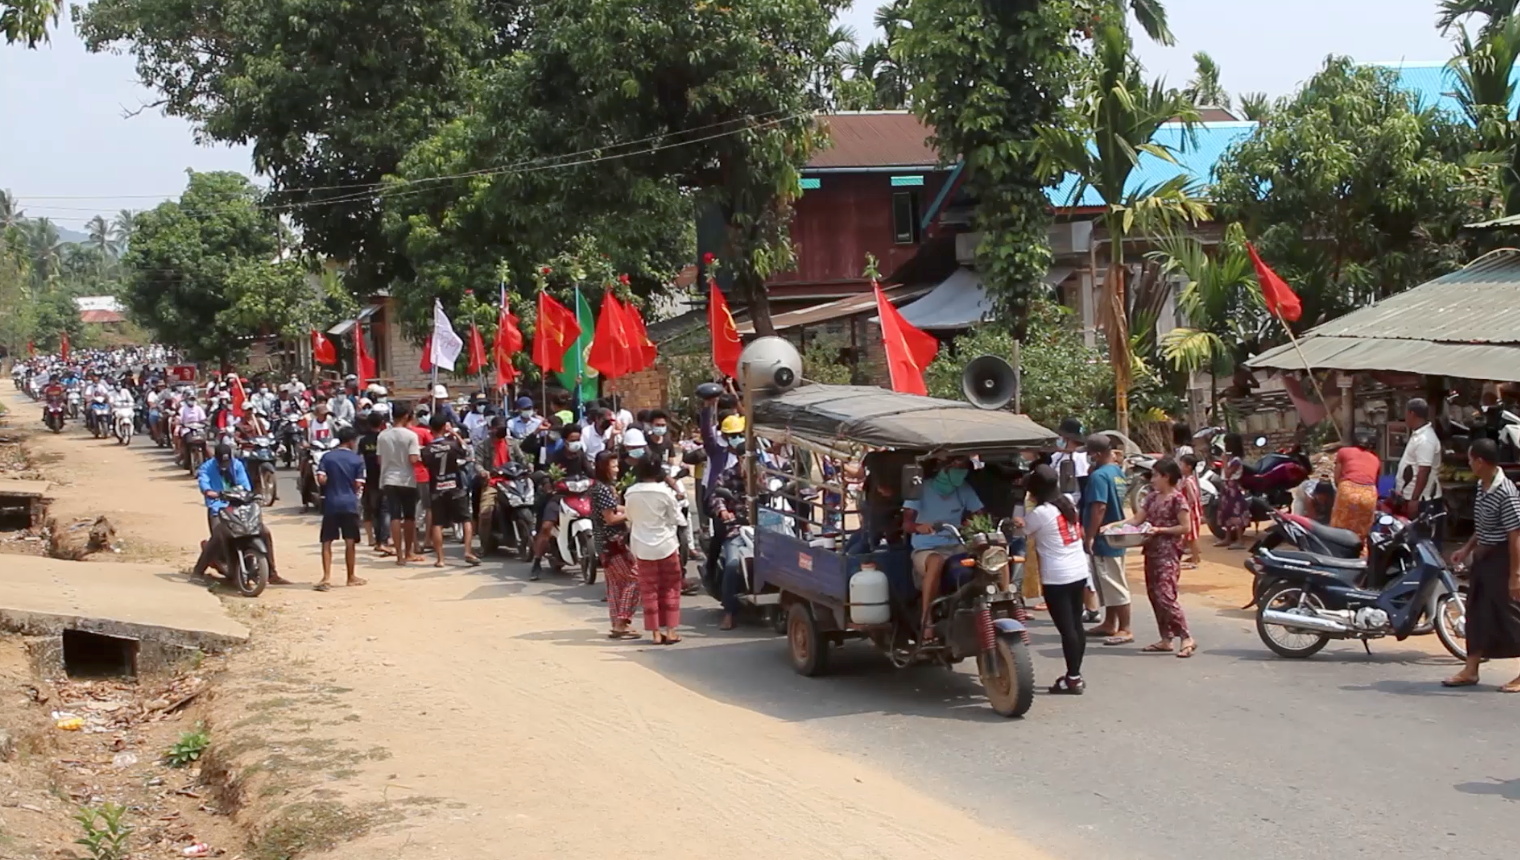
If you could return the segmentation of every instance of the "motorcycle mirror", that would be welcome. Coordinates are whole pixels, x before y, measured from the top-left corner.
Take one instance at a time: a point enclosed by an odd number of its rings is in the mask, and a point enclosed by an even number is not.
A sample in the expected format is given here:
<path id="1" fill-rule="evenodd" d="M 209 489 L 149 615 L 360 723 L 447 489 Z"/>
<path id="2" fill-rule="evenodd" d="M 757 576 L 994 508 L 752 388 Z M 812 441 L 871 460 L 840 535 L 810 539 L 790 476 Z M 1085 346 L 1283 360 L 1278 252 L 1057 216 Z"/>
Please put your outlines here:
<path id="1" fill-rule="evenodd" d="M 906 500 L 913 500 L 921 498 L 922 494 L 923 472 L 922 467 L 914 463 L 903 467 L 901 474 L 901 497 Z"/>
<path id="2" fill-rule="evenodd" d="M 1258 436 L 1254 441 L 1254 445 L 1259 448 L 1263 448 L 1267 446 L 1268 440 L 1266 436 Z"/>

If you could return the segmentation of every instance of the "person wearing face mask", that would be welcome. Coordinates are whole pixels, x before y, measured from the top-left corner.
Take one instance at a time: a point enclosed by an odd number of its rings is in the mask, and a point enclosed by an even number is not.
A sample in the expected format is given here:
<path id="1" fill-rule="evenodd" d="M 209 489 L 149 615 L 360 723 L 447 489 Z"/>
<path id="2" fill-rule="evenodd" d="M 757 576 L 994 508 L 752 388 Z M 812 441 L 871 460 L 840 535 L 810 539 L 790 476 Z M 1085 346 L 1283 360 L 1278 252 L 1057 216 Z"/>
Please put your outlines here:
<path id="1" fill-rule="evenodd" d="M 544 424 L 544 419 L 536 414 L 532 399 L 527 396 L 520 396 L 515 403 L 516 411 L 512 418 L 507 421 L 506 426 L 509 434 L 513 439 L 522 440 L 536 433 Z"/>
<path id="2" fill-rule="evenodd" d="M 560 429 L 561 442 L 551 451 L 548 461 L 548 468 L 560 467 L 566 478 L 587 477 L 593 474 L 592 461 L 586 452 L 582 429 L 579 425 L 569 424 Z M 534 540 L 533 553 L 534 560 L 530 575 L 531 582 L 538 580 L 542 570 L 542 562 L 551 540 L 555 521 L 549 517 L 548 511 L 557 511 L 558 494 L 544 491 L 540 496 L 538 513 L 539 530 Z"/>
<path id="3" fill-rule="evenodd" d="M 485 396 L 477 394 L 472 398 L 469 410 L 462 420 L 462 425 L 472 446 L 477 445 L 489 437 L 489 423 L 491 417 L 488 413 Z"/>
<path id="4" fill-rule="evenodd" d="M 952 556 L 965 551 L 965 546 L 938 528 L 942 525 L 961 526 L 970 517 L 984 510 L 984 504 L 977 494 L 966 482 L 970 472 L 970 459 L 957 455 L 940 464 L 924 480 L 920 497 L 904 501 L 903 510 L 903 529 L 911 535 L 912 563 L 915 580 L 921 591 L 923 641 L 932 641 L 936 636 L 930 624 L 932 602 L 939 596 L 941 578 L 946 561 Z"/>
<path id="5" fill-rule="evenodd" d="M 645 434 L 650 450 L 663 462 L 672 462 L 675 456 L 675 446 L 670 436 L 669 415 L 662 410 L 651 410 L 646 424 Z"/>
<path id="6" fill-rule="evenodd" d="M 621 463 L 622 471 L 627 474 L 632 471 L 635 462 L 645 458 L 650 449 L 645 435 L 639 428 L 635 427 L 624 432 L 622 439 L 622 446 L 623 454 Z"/>
<path id="7" fill-rule="evenodd" d="M 587 422 L 583 430 L 583 437 L 587 456 L 593 459 L 604 450 L 615 449 L 617 443 L 613 429 L 613 418 L 610 411 L 598 406 L 588 410 Z"/>

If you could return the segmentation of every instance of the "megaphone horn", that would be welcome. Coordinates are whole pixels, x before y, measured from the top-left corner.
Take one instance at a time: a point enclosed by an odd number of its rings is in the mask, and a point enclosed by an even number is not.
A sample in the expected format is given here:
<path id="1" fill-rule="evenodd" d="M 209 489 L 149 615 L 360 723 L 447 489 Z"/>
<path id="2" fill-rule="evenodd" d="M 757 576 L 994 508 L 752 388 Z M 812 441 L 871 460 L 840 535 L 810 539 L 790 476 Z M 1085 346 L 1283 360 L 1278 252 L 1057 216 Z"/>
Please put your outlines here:
<path id="1" fill-rule="evenodd" d="M 969 362 L 963 370 L 962 379 L 963 394 L 970 403 L 980 409 L 993 410 L 1001 409 L 1016 397 L 1018 386 L 1018 374 L 1009 362 L 995 355 L 982 355 Z"/>

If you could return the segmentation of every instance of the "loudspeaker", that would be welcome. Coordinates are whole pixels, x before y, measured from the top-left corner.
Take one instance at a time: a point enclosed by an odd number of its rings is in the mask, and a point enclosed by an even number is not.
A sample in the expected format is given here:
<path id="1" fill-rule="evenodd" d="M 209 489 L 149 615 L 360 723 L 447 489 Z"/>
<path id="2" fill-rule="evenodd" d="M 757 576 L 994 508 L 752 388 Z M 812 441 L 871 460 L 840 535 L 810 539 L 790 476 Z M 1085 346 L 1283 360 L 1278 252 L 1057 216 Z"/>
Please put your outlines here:
<path id="1" fill-rule="evenodd" d="M 768 336 L 756 339 L 744 347 L 738 361 L 738 379 L 744 390 L 776 394 L 790 391 L 800 383 L 802 372 L 802 360 L 799 352 L 789 341 L 777 336 Z"/>
<path id="2" fill-rule="evenodd" d="M 983 355 L 972 360 L 963 370 L 962 379 L 963 394 L 971 404 L 981 409 L 992 410 L 1001 409 L 1016 397 L 1018 390 L 1018 374 L 1011 364 L 998 356 Z"/>

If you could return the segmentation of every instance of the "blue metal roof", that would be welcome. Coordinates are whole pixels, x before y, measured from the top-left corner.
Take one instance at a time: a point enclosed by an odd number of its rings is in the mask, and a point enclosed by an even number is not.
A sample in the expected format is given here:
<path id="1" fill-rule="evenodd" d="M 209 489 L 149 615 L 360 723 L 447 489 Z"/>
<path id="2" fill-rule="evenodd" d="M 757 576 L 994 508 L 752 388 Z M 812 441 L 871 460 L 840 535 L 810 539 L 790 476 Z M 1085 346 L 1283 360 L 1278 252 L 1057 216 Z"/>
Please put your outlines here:
<path id="1" fill-rule="evenodd" d="M 1455 73 L 1442 61 L 1394 61 L 1371 63 L 1365 65 L 1391 69 L 1396 73 L 1400 86 L 1419 95 L 1422 106 L 1432 106 L 1449 111 L 1459 117 L 1463 114 L 1456 98 L 1457 80 Z M 1510 107 L 1512 114 L 1520 105 L 1520 89 L 1518 89 Z M 1513 80 L 1520 85 L 1520 66 L 1513 73 Z"/>
<path id="2" fill-rule="evenodd" d="M 1186 135 L 1182 124 L 1170 123 L 1162 126 L 1152 141 L 1171 148 L 1177 163 L 1173 164 L 1148 153 L 1142 154 L 1136 169 L 1131 175 L 1128 192 L 1166 181 L 1180 174 L 1188 176 L 1205 186 L 1212 180 L 1214 168 L 1229 146 L 1249 136 L 1258 127 L 1256 122 L 1236 121 L 1232 122 L 1209 122 L 1195 124 L 1191 138 Z M 1057 185 L 1046 191 L 1053 205 L 1060 207 L 1104 205 L 1100 196 L 1089 187 L 1078 201 L 1071 199 L 1079 180 L 1073 175 L 1068 175 Z"/>

